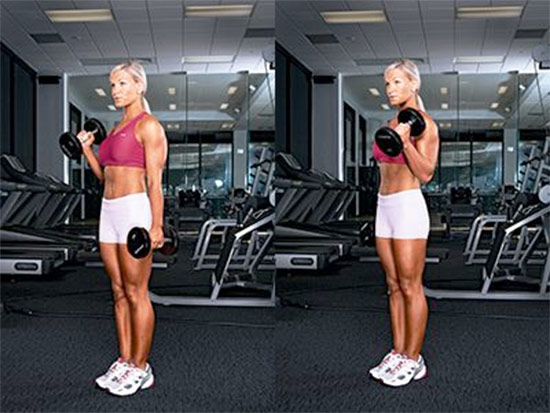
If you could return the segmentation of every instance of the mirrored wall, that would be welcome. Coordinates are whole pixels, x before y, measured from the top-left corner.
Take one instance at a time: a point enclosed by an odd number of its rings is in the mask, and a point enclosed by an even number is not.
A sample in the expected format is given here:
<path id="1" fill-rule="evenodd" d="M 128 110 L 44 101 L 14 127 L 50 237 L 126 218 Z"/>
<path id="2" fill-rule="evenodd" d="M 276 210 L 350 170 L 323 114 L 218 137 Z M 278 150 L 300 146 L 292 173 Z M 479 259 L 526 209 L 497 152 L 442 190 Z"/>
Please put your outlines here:
<path id="1" fill-rule="evenodd" d="M 506 181 L 505 168 L 515 168 L 511 175 L 517 177 L 517 170 L 528 149 L 535 145 L 542 145 L 549 129 L 550 99 L 550 73 L 519 74 L 515 73 L 493 74 L 460 74 L 456 73 L 427 75 L 422 76 L 421 94 L 426 110 L 438 124 L 441 141 L 441 150 L 436 175 L 430 184 L 423 189 L 428 192 L 448 192 L 451 187 L 466 186 L 474 188 L 480 193 L 496 193 Z M 365 160 L 371 159 L 374 132 L 395 115 L 395 109 L 388 107 L 382 74 L 365 76 L 350 76 L 343 79 L 344 124 L 354 132 L 343 130 L 346 140 L 346 168 L 348 180 L 352 177 L 361 175 L 360 170 L 368 164 Z M 515 162 L 509 161 L 511 155 Z"/>
<path id="2" fill-rule="evenodd" d="M 253 163 L 254 154 L 263 147 L 274 147 L 274 71 L 264 73 L 196 74 L 184 73 L 148 76 L 148 88 L 146 96 L 153 114 L 163 124 L 169 144 L 169 154 L 164 179 L 164 194 L 177 197 L 180 191 L 199 190 L 209 199 L 224 199 L 233 187 L 246 187 L 249 165 Z M 71 129 L 77 130 L 87 118 L 93 117 L 101 120 L 109 131 L 121 118 L 123 113 L 112 105 L 108 76 L 71 77 L 68 86 L 70 106 Z M 71 163 L 71 183 L 79 187 L 91 189 L 96 192 L 102 191 L 86 163 L 78 160 Z M 77 214 L 84 217 L 93 216 L 98 207 L 91 199 L 83 203 Z"/>

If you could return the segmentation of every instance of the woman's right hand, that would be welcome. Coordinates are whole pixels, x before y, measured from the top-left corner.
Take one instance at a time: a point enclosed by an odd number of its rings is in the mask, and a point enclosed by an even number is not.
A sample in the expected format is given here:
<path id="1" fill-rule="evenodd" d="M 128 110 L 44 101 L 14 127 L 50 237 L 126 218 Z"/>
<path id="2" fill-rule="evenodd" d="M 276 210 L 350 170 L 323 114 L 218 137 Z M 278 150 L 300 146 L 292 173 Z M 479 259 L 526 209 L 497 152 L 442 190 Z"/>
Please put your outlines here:
<path id="1" fill-rule="evenodd" d="M 83 130 L 77 134 L 77 137 L 81 142 L 84 151 L 85 150 L 90 149 L 95 139 L 94 135 L 90 132 L 85 131 Z"/>

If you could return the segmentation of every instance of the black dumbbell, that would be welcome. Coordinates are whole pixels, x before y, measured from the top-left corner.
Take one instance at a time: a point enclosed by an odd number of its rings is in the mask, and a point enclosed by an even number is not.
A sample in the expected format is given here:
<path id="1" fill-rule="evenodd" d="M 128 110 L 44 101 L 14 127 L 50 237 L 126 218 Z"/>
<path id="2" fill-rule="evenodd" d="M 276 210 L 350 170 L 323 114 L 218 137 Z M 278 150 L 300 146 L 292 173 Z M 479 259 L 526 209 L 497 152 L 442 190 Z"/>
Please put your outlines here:
<path id="1" fill-rule="evenodd" d="M 129 232 L 127 238 L 127 247 L 129 252 L 134 258 L 139 259 L 146 257 L 151 252 L 151 241 L 149 233 L 146 228 L 138 227 L 134 227 Z M 179 246 L 179 240 L 177 232 L 173 226 L 164 226 L 164 243 L 162 247 L 158 248 L 159 252 L 165 255 L 173 255 L 177 253 Z"/>
<path id="2" fill-rule="evenodd" d="M 403 145 L 399 134 L 393 129 L 389 127 L 381 127 L 375 134 L 375 141 L 380 150 L 389 156 L 394 157 L 398 156 L 403 151 Z M 399 112 L 398 117 L 398 122 L 401 123 L 409 124 L 411 129 L 410 135 L 416 137 L 422 134 L 426 126 L 425 120 L 419 111 L 412 108 L 406 108 Z"/>
<path id="3" fill-rule="evenodd" d="M 70 132 L 65 132 L 59 137 L 59 142 L 61 149 L 65 155 L 71 159 L 79 159 L 83 152 L 82 141 L 74 134 Z M 106 130 L 102 123 L 98 119 L 91 118 L 85 122 L 83 129 L 87 132 L 94 134 L 94 144 L 100 145 L 106 136 Z"/>

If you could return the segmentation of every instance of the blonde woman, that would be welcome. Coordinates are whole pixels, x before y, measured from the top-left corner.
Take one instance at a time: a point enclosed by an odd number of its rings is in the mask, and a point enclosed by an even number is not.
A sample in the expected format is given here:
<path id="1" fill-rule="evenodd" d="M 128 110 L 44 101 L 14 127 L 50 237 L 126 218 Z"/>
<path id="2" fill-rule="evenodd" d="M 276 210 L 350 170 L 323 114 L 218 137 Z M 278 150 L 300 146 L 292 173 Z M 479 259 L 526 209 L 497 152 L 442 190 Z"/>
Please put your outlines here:
<path id="1" fill-rule="evenodd" d="M 163 244 L 163 207 L 162 174 L 167 154 L 167 143 L 162 125 L 151 115 L 145 96 L 147 84 L 146 72 L 139 63 L 131 61 L 115 67 L 110 74 L 110 85 L 115 106 L 123 111 L 122 119 L 110 132 L 99 148 L 98 157 L 91 149 L 93 138 L 87 140 L 87 132 L 80 132 L 78 136 L 83 141 L 83 151 L 93 172 L 104 185 L 99 227 L 99 240 L 101 257 L 112 287 L 119 356 L 106 372 L 95 380 L 97 385 L 115 395 L 126 396 L 152 386 L 154 382 L 152 368 L 147 362 L 152 343 L 154 328 L 154 311 L 148 295 L 148 286 L 152 265 L 152 253 L 143 259 L 135 259 L 129 254 L 126 244 L 127 234 L 132 227 L 139 226 L 149 230 L 153 250 Z"/>
<path id="2" fill-rule="evenodd" d="M 425 131 L 418 137 L 411 137 L 409 124 L 399 124 L 396 115 L 388 125 L 398 133 L 403 144 L 403 152 L 395 157 L 386 156 L 375 143 L 373 149 L 374 157 L 378 162 L 380 173 L 380 182 L 375 227 L 376 248 L 385 274 L 388 288 L 393 347 L 384 357 L 380 363 L 369 371 L 372 376 L 387 385 L 397 387 L 425 377 L 427 373 L 426 363 L 420 353 L 425 335 L 428 313 L 427 301 L 424 295 L 422 279 L 425 264 L 426 250 L 430 224 L 428 210 L 419 186 L 428 183 L 432 178 L 436 167 L 439 148 L 438 127 L 425 111 L 419 92 L 421 81 L 417 66 L 411 60 L 400 60 L 387 67 L 384 73 L 386 93 L 390 104 L 400 111 L 406 108 L 412 108 L 420 111 L 426 123 Z"/>

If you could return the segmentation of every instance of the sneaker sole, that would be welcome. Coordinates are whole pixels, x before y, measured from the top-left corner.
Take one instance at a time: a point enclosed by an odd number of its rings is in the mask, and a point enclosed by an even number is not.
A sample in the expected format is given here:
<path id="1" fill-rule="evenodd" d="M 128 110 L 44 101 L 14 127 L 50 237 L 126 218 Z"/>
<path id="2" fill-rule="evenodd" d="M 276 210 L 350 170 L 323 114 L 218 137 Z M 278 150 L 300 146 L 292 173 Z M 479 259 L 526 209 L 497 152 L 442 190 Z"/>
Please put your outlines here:
<path id="1" fill-rule="evenodd" d="M 417 381 L 426 378 L 428 374 L 427 370 L 426 365 L 424 365 L 421 371 L 414 376 L 409 382 L 401 384 L 392 384 L 389 382 L 385 382 L 383 378 L 379 381 L 386 386 L 394 388 L 399 387 L 401 387 L 411 383 L 413 381 Z"/>
<path id="2" fill-rule="evenodd" d="M 107 389 L 109 394 L 120 397 L 130 396 L 136 393 L 140 390 L 149 389 L 153 387 L 154 385 L 154 377 L 152 374 L 151 377 L 140 386 L 135 392 L 126 394 L 118 394 L 114 392 L 112 392 L 109 388 Z"/>

